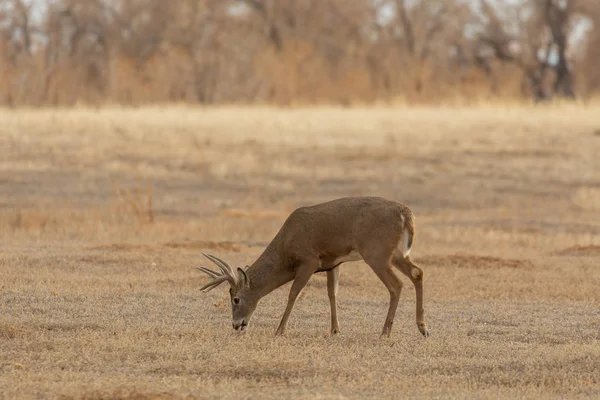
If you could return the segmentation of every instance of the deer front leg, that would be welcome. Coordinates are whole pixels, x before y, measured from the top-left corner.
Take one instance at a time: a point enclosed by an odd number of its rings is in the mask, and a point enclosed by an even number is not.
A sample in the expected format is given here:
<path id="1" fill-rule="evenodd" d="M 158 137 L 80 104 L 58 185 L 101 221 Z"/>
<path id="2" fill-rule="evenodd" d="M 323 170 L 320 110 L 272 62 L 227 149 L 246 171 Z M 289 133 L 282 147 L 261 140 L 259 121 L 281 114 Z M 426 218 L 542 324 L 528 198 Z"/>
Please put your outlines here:
<path id="1" fill-rule="evenodd" d="M 334 268 L 327 271 L 327 282 L 328 294 L 330 302 L 331 308 L 331 325 L 330 334 L 334 335 L 340 333 L 339 323 L 337 316 L 337 310 L 336 297 L 338 292 L 339 276 L 339 266 L 334 267 Z"/>
<path id="2" fill-rule="evenodd" d="M 275 335 L 283 335 L 285 331 L 288 320 L 296 300 L 302 290 L 305 286 L 316 269 L 317 268 L 312 268 L 312 265 L 306 264 L 297 269 L 295 277 L 289 293 L 287 305 L 281 321 Z"/>

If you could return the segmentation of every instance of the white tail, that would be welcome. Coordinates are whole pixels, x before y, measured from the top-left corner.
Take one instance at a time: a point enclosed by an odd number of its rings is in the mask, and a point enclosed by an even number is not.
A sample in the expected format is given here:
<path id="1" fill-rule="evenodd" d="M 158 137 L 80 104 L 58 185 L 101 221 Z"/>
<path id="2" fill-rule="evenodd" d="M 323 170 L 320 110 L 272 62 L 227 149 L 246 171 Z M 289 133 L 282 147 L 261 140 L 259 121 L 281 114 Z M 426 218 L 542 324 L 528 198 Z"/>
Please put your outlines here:
<path id="1" fill-rule="evenodd" d="M 408 207 L 400 203 L 376 197 L 348 197 L 309 207 L 302 207 L 291 213 L 280 230 L 258 259 L 249 267 L 235 270 L 217 257 L 205 255 L 221 269 L 221 274 L 201 267 L 213 280 L 205 285 L 202 290 L 208 291 L 228 280 L 231 287 L 232 316 L 234 330 L 245 330 L 260 299 L 275 289 L 288 282 L 293 281 L 285 311 L 276 333 L 283 334 L 296 299 L 312 275 L 317 272 L 327 272 L 327 283 L 331 309 L 331 333 L 339 333 L 336 299 L 339 277 L 339 266 L 346 261 L 364 260 L 390 291 L 390 303 L 382 334 L 389 337 L 403 284 L 392 270 L 397 269 L 413 282 L 416 292 L 416 320 L 420 332 L 426 337 L 430 335 L 424 319 L 423 300 L 423 272 L 409 257 L 413 242 L 415 229 L 413 214 Z"/>
<path id="2" fill-rule="evenodd" d="M 411 250 L 412 240 L 412 235 L 407 228 L 404 228 L 402 235 L 402 253 L 405 258 L 408 257 Z"/>

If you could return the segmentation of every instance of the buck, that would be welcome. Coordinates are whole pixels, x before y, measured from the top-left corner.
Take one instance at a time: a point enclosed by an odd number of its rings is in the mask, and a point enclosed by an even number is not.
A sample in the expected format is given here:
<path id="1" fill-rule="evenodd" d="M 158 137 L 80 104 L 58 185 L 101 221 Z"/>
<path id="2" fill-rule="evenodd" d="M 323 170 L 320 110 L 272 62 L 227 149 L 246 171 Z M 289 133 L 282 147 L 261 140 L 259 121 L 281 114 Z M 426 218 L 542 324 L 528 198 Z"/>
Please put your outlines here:
<path id="1" fill-rule="evenodd" d="M 418 329 L 426 338 L 430 335 L 424 319 L 423 298 L 423 272 L 409 257 L 415 234 L 414 215 L 408 207 L 400 203 L 376 197 L 347 197 L 312 206 L 299 208 L 291 213 L 275 237 L 251 266 L 234 270 L 224 261 L 210 254 L 202 253 L 219 267 L 220 273 L 204 267 L 198 268 L 213 279 L 200 289 L 204 292 L 208 292 L 226 281 L 230 284 L 233 328 L 237 331 L 245 331 L 260 299 L 287 282 L 293 281 L 289 294 L 287 305 L 275 335 L 283 334 L 297 298 L 313 274 L 320 272 L 327 272 L 327 287 L 331 310 L 331 334 L 340 333 L 336 301 L 341 263 L 364 260 L 389 290 L 390 302 L 381 336 L 389 337 L 403 285 L 394 272 L 394 268 L 408 277 L 413 283 L 416 293 L 416 320 Z"/>

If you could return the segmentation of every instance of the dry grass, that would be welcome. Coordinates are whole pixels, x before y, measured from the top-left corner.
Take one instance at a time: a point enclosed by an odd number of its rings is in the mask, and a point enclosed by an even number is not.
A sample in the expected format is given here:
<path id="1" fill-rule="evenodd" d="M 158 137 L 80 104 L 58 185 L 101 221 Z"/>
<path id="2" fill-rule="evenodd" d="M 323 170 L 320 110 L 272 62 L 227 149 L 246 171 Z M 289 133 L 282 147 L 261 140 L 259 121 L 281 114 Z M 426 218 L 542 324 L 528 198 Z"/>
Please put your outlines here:
<path id="1" fill-rule="evenodd" d="M 600 218 L 600 137 L 600 108 L 574 106 L 541 108 L 293 110 L 172 108 L 76 110 L 0 111 L 0 397 L 5 398 L 400 398 L 598 398 L 600 394 Z M 342 270 L 340 301 L 341 336 L 328 337 L 329 309 L 324 276 L 315 276 L 294 310 L 286 338 L 273 337 L 290 286 L 281 288 L 262 301 L 246 336 L 232 334 L 226 288 L 203 294 L 197 290 L 206 278 L 191 267 L 204 263 L 199 252 L 209 250 L 238 265 L 251 263 L 294 207 L 343 196 L 365 194 L 380 195 L 406 202 L 417 214 L 418 234 L 413 253 L 426 272 L 426 312 L 433 337 L 424 340 L 414 324 L 414 290 L 406 284 L 391 340 L 378 339 L 388 302 L 386 290 L 364 263 L 348 263 Z"/>

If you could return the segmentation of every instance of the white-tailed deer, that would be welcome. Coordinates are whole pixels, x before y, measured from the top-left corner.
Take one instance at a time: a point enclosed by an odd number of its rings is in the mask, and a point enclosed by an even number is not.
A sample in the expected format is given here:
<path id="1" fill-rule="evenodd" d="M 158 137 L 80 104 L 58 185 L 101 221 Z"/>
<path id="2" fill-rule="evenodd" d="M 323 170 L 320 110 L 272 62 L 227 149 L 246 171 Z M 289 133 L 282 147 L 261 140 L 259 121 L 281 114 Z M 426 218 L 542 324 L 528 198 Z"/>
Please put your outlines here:
<path id="1" fill-rule="evenodd" d="M 349 261 L 364 260 L 389 290 L 390 304 L 381 335 L 389 337 L 403 284 L 393 271 L 394 266 L 414 283 L 416 294 L 416 320 L 419 331 L 426 337 L 430 335 L 424 319 L 423 298 L 423 271 L 413 263 L 409 256 L 415 233 L 414 217 L 410 209 L 403 204 L 376 197 L 348 197 L 312 206 L 299 208 L 292 212 L 275 237 L 260 256 L 251 266 L 235 270 L 219 258 L 202 253 L 220 268 L 221 273 L 202 267 L 198 268 L 214 279 L 200 289 L 206 292 L 226 281 L 230 284 L 233 326 L 235 330 L 245 330 L 260 299 L 282 285 L 293 280 L 286 308 L 276 334 L 283 334 L 296 299 L 313 274 L 317 272 L 327 272 L 327 285 L 331 308 L 331 334 L 339 333 L 336 301 L 340 264 Z"/>

